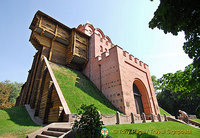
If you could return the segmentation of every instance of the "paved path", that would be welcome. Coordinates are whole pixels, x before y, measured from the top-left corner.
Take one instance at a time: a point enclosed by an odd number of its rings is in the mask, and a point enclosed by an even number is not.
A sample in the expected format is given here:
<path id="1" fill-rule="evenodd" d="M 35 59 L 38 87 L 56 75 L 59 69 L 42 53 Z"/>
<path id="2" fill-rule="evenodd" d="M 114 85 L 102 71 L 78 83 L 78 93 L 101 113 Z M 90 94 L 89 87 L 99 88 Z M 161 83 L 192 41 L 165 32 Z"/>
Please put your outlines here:
<path id="1" fill-rule="evenodd" d="M 25 107 L 26 109 L 29 114 L 29 115 L 35 124 L 43 126 L 45 126 L 45 123 L 44 125 L 42 119 L 38 118 L 40 117 L 34 116 L 35 110 L 30 108 L 30 105 L 27 105 L 26 103 Z"/>

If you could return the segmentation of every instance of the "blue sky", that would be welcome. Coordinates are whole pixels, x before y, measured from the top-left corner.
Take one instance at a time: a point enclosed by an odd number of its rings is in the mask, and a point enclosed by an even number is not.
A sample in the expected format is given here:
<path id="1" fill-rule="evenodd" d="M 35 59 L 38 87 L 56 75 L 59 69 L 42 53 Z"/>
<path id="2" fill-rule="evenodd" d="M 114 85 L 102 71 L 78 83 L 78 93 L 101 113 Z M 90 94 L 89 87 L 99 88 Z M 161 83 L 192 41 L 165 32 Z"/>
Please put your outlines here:
<path id="1" fill-rule="evenodd" d="M 184 40 L 184 34 L 180 32 L 178 36 L 174 36 L 170 34 L 164 34 L 162 30 L 148 28 L 148 22 L 152 19 L 154 11 L 156 10 L 159 4 L 159 0 L 155 0 L 152 2 L 149 0 L 142 1 L 136 0 L 72 0 L 30 0 L 3 0 L 0 5 L 0 42 L 0 81 L 7 80 L 22 82 L 26 81 L 29 69 L 31 68 L 33 57 L 36 51 L 29 41 L 29 39 L 31 32 L 29 26 L 37 10 L 40 10 L 45 13 L 66 25 L 70 27 L 76 27 L 80 24 L 85 24 L 87 21 L 94 25 L 94 27 L 102 29 L 104 33 L 110 37 L 113 43 L 122 47 L 122 48 L 149 65 L 150 69 L 151 75 L 156 75 L 159 79 L 164 73 L 175 72 L 178 70 L 183 70 L 185 66 L 186 66 L 192 62 L 184 52 L 182 48 Z"/>

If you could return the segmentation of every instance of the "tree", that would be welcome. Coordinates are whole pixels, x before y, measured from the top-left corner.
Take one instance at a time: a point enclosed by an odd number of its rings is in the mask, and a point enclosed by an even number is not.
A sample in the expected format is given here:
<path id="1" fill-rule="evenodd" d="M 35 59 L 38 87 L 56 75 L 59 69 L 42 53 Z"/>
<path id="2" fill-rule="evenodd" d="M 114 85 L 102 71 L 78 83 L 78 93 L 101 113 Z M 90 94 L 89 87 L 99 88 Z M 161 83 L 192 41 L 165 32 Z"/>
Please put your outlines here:
<path id="1" fill-rule="evenodd" d="M 184 44 L 183 48 L 185 52 L 186 53 L 187 53 L 189 57 L 193 59 L 194 71 L 192 75 L 193 76 L 193 80 L 200 81 L 200 1 L 198 0 L 160 0 L 160 4 L 154 14 L 154 16 L 150 22 L 149 23 L 149 27 L 153 29 L 154 28 L 162 29 L 165 33 L 172 33 L 173 35 L 177 35 L 179 31 L 180 32 L 182 31 L 185 33 L 185 37 L 186 41 Z"/>
<path id="2" fill-rule="evenodd" d="M 185 111 L 190 114 L 195 114 L 197 109 L 198 105 L 200 106 L 200 102 L 199 104 L 200 98 L 200 95 L 198 91 L 198 89 L 200 86 L 200 82 L 194 81 L 196 82 L 191 84 L 192 74 L 194 69 L 193 66 L 194 65 L 188 65 L 187 68 L 186 66 L 184 71 L 182 71 L 180 70 L 174 73 L 170 73 L 164 74 L 161 78 L 156 80 L 153 76 L 154 79 L 152 79 L 153 83 L 157 85 L 155 89 L 162 91 L 157 94 L 157 96 L 158 102 L 160 106 L 170 113 L 174 115 L 178 115 L 178 110 L 181 109 Z"/>
<path id="3" fill-rule="evenodd" d="M 156 77 L 157 76 L 152 75 L 151 77 L 155 91 L 156 95 L 159 91 L 160 83 L 159 82 Z"/>
<path id="4" fill-rule="evenodd" d="M 9 86 L 2 82 L 0 82 L 0 109 L 10 108 L 15 104 L 13 104 L 9 101 L 9 97 L 11 90 L 11 88 Z"/>
<path id="5" fill-rule="evenodd" d="M 102 127 L 103 123 L 100 120 L 101 118 L 98 112 L 96 107 L 92 104 L 87 106 L 84 104 L 80 107 L 78 115 L 81 115 L 81 117 L 79 121 L 77 120 L 75 120 L 75 122 L 73 126 L 73 130 L 77 129 L 77 134 L 82 137 L 85 138 L 101 137 L 101 132 L 100 134 Z"/>
<path id="6" fill-rule="evenodd" d="M 23 84 L 24 83 L 12 82 L 14 83 L 9 83 L 9 85 L 11 88 L 12 89 L 9 97 L 9 101 L 13 103 L 17 102 L 16 101 L 16 99 L 19 95 L 21 90 L 21 88 Z"/>
<path id="7" fill-rule="evenodd" d="M 6 108 L 10 108 L 15 104 L 16 100 L 17 96 L 18 97 L 21 90 L 22 83 L 15 82 L 13 83 L 8 80 L 4 80 L 6 81 L 0 82 L 0 107 L 1 109 Z"/>
<path id="8" fill-rule="evenodd" d="M 200 105 L 199 105 L 196 110 L 196 115 L 199 119 L 200 117 Z"/>

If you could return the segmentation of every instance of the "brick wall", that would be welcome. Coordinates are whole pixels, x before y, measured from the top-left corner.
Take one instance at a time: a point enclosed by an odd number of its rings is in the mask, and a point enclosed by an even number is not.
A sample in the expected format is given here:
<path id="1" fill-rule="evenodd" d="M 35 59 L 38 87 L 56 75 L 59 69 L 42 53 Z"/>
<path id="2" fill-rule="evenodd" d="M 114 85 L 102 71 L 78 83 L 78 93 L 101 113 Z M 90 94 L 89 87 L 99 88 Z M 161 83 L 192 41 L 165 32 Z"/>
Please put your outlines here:
<path id="1" fill-rule="evenodd" d="M 150 113 L 156 114 L 160 113 L 159 110 L 157 101 L 152 82 L 148 65 L 144 63 L 137 58 L 125 51 L 119 46 L 114 46 L 110 40 L 106 39 L 106 37 L 99 33 L 94 31 L 91 35 L 89 49 L 89 60 L 87 65 L 83 72 L 97 87 L 106 97 L 106 98 L 110 100 L 115 107 L 126 114 L 130 114 L 132 112 L 135 114 L 137 114 L 135 102 L 133 92 L 133 84 L 136 84 L 142 96 L 141 97 L 144 110 L 145 114 L 152 114 Z M 86 27 L 86 31 L 90 29 Z"/>

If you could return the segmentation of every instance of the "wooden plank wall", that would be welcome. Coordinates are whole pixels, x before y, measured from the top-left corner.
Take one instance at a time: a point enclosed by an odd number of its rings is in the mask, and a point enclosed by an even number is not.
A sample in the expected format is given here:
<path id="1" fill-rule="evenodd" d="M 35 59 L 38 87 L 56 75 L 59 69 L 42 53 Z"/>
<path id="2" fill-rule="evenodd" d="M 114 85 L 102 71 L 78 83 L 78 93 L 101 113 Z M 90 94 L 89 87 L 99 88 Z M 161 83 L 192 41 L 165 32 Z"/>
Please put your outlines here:
<path id="1" fill-rule="evenodd" d="M 55 122 L 59 121 L 59 107 L 61 107 L 61 104 L 56 91 L 55 88 L 54 88 L 52 92 L 51 101 L 52 106 L 51 106 L 48 116 L 48 122 Z"/>
<path id="2" fill-rule="evenodd" d="M 74 55 L 76 55 L 87 60 L 88 58 L 88 46 L 89 40 L 81 34 L 79 32 L 75 32 L 75 36 L 74 36 L 75 38 L 74 39 L 75 43 L 74 48 L 75 46 Z"/>
<path id="3" fill-rule="evenodd" d="M 67 56 L 66 63 L 67 65 L 75 68 L 80 69 L 82 65 L 86 64 L 88 60 L 88 53 L 89 41 L 89 37 L 85 36 L 76 30 L 72 30 L 70 43 L 67 48 L 66 55 Z M 84 62 L 80 64 L 81 63 L 77 63 L 72 60 L 74 59 L 75 57 L 77 61 L 77 58 L 83 61 L 84 59 Z"/>
<path id="4" fill-rule="evenodd" d="M 40 57 L 40 59 L 35 63 L 37 63 L 36 66 L 33 66 L 31 67 L 35 69 L 35 77 L 31 77 L 30 72 L 26 82 L 23 86 L 20 95 L 18 103 L 18 105 L 22 105 L 26 104 L 27 98 L 31 99 L 30 100 L 30 106 L 35 109 L 35 116 L 39 116 L 42 120 L 43 118 L 44 123 L 56 122 L 60 121 L 59 119 L 61 115 L 62 109 L 63 111 L 62 105 L 59 98 L 53 83 L 51 79 L 50 75 L 42 57 Z M 28 88 L 29 90 L 31 89 L 30 86 L 32 86 L 32 93 L 29 93 Z M 45 48 L 44 48 L 45 50 L 47 49 Z"/>
<path id="5" fill-rule="evenodd" d="M 33 32 L 32 37 L 33 38 L 42 46 L 43 46 L 42 51 L 42 55 L 43 55 L 49 59 L 49 61 L 59 64 L 64 65 L 66 65 L 67 53 L 67 47 L 69 47 L 65 45 L 61 43 L 60 43 L 53 39 L 51 39 L 42 35 L 40 35 L 35 32 Z"/>
<path id="6" fill-rule="evenodd" d="M 41 92 L 41 100 L 39 106 L 39 112 L 38 116 L 42 119 L 44 118 L 45 111 L 45 107 L 48 105 L 46 105 L 47 101 L 48 90 L 50 78 L 50 76 L 48 72 L 48 70 L 45 76 L 45 78 L 42 78 L 46 80 L 44 82 L 43 86 L 44 84 L 43 90 L 39 91 Z"/>
<path id="7" fill-rule="evenodd" d="M 50 61 L 58 64 L 65 65 L 66 65 L 66 60 L 67 56 L 66 52 L 67 54 L 67 46 L 64 45 L 58 42 L 55 41 L 51 44 L 53 45 L 52 49 L 53 48 L 52 52 L 52 56 Z"/>
<path id="8" fill-rule="evenodd" d="M 34 59 L 32 67 L 32 74 L 31 78 L 32 78 L 30 82 L 29 89 L 28 87 L 27 95 L 25 103 L 28 104 L 30 104 L 30 101 L 32 93 L 33 89 L 32 91 L 34 83 L 36 75 L 38 64 L 40 58 L 40 54 L 41 55 L 38 51 L 34 57 Z"/>
<path id="9" fill-rule="evenodd" d="M 34 82 L 33 91 L 31 97 L 30 104 L 31 108 L 35 108 L 36 105 L 38 100 L 40 87 L 41 87 L 42 78 L 44 69 L 44 63 L 42 58 L 40 58 L 38 63 L 38 67 L 36 72 L 36 76 Z"/>
<path id="10" fill-rule="evenodd" d="M 73 52 L 74 38 L 75 33 L 73 30 L 70 37 L 70 43 L 67 48 L 66 55 L 67 56 L 66 61 L 67 64 L 70 64 L 72 60 L 73 56 Z"/>

